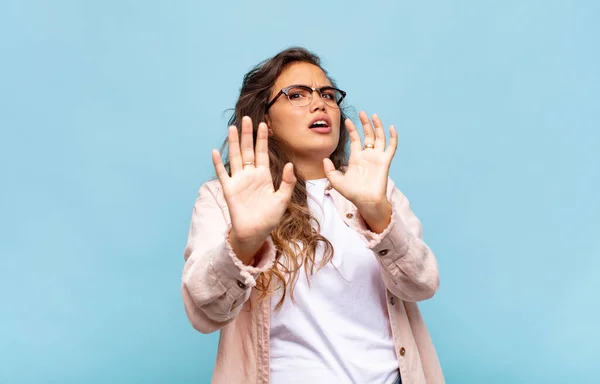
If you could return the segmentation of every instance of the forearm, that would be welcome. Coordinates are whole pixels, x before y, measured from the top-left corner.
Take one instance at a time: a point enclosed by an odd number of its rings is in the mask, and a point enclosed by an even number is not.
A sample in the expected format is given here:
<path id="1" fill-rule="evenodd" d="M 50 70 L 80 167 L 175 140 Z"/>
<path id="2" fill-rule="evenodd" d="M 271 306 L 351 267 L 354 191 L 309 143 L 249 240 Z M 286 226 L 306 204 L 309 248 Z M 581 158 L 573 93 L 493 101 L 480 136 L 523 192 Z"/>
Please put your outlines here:
<path id="1" fill-rule="evenodd" d="M 367 245 L 374 253 L 382 266 L 383 277 L 387 288 L 396 296 L 406 301 L 419 301 L 432 297 L 439 287 L 439 275 L 436 257 L 422 239 L 422 229 L 419 219 L 414 215 L 406 198 L 392 183 L 389 199 L 391 203 L 390 211 L 378 210 L 365 210 L 364 207 L 358 208 L 363 220 L 357 220 L 357 230 L 367 240 Z M 383 222 L 388 224 L 382 229 Z M 389 220 L 387 214 L 390 214 Z"/>
<path id="2" fill-rule="evenodd" d="M 188 314 L 192 323 L 225 324 L 239 313 L 242 304 L 249 298 L 251 289 L 256 285 L 256 280 L 260 274 L 267 271 L 272 265 L 275 255 L 275 249 L 269 237 L 256 253 L 257 262 L 255 266 L 244 265 L 235 254 L 229 243 L 225 238 L 219 241 L 213 238 L 211 244 L 201 243 L 192 244 L 191 254 L 185 265 L 182 279 L 184 297 Z"/>
<path id="3" fill-rule="evenodd" d="M 258 244 L 254 250 L 249 244 L 230 243 L 228 235 L 230 231 L 226 217 L 214 194 L 210 184 L 205 184 L 200 191 L 194 207 L 188 239 L 184 253 L 185 263 L 182 276 L 182 292 L 188 316 L 194 327 L 202 332 L 211 332 L 223 326 L 233 319 L 241 309 L 241 305 L 248 299 L 259 275 L 269 270 L 274 262 L 276 251 L 270 236 L 254 241 Z M 245 264 L 239 257 L 240 255 L 250 262 L 254 259 L 252 265 Z M 254 237 L 246 235 L 246 240 Z"/>

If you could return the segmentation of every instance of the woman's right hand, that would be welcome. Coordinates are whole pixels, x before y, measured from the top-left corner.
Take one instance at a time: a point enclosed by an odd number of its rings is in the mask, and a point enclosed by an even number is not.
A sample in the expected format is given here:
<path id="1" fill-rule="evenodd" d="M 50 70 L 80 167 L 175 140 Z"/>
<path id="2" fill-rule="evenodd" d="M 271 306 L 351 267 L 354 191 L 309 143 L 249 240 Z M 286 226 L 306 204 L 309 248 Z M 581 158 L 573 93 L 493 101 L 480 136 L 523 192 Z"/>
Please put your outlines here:
<path id="1" fill-rule="evenodd" d="M 227 172 L 222 162 L 220 153 L 216 150 L 212 150 L 212 158 L 217 176 L 222 186 L 225 199 L 228 205 L 232 226 L 229 236 L 229 241 L 237 257 L 246 264 L 250 264 L 272 230 L 278 226 L 290 201 L 296 181 L 292 163 L 286 164 L 283 170 L 283 178 L 279 189 L 275 191 L 270 170 L 268 150 L 268 128 L 264 122 L 259 124 L 257 135 L 256 147 L 253 146 L 252 120 L 246 116 L 242 120 L 241 149 L 237 128 L 233 126 L 229 127 L 228 139 L 229 158 L 231 177 Z"/>

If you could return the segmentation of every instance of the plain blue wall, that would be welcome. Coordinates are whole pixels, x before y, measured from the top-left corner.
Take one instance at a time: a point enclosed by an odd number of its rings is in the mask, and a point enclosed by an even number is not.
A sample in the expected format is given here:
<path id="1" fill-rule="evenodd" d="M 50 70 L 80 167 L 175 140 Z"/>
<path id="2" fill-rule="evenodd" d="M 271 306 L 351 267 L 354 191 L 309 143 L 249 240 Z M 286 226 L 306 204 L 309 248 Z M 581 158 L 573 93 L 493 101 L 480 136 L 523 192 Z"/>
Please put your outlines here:
<path id="1" fill-rule="evenodd" d="M 600 357 L 599 260 L 600 111 L 600 6 L 598 1 L 438 1 L 420 2 L 220 1 L 7 1 L 0 2 L 0 237 L 0 383 L 208 383 L 214 361 L 218 334 L 206 336 L 193 331 L 185 316 L 179 292 L 184 248 L 193 203 L 199 186 L 213 174 L 209 151 L 220 145 L 226 131 L 227 109 L 233 107 L 243 74 L 259 61 L 290 45 L 301 44 L 320 54 L 330 73 L 348 93 L 348 102 L 356 109 L 379 114 L 386 125 L 396 124 L 401 140 L 391 175 L 409 197 L 440 263 L 442 286 L 437 296 L 421 305 L 449 383 L 600 383 L 600 371 L 593 367 Z"/>

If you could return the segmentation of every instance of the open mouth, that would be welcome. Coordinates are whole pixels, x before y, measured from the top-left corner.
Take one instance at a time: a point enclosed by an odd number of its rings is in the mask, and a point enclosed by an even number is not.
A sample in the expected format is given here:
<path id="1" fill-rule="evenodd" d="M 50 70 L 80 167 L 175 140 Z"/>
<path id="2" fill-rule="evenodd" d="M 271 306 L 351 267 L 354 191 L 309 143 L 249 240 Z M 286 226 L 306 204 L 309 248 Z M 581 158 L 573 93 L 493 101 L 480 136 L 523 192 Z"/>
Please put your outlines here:
<path id="1" fill-rule="evenodd" d="M 329 124 L 324 120 L 317 120 L 319 121 L 315 121 L 309 128 L 313 129 L 314 128 L 328 128 L 329 126 Z"/>

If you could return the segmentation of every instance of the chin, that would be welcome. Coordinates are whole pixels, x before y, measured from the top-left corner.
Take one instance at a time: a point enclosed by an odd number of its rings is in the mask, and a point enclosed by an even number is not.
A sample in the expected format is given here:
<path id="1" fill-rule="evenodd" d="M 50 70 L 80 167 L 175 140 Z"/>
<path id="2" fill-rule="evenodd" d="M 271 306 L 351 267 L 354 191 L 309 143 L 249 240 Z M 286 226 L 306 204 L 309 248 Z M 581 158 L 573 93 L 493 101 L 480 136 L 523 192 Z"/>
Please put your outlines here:
<path id="1" fill-rule="evenodd" d="M 299 135 L 294 141 L 298 144 L 302 144 L 295 147 L 292 151 L 298 154 L 303 154 L 302 157 L 309 158 L 317 158 L 322 159 L 330 156 L 334 152 L 338 145 L 339 141 L 339 133 L 335 134 L 332 132 L 331 134 L 300 138 Z"/>
<path id="2" fill-rule="evenodd" d="M 327 157 L 328 157 L 334 152 L 337 147 L 338 141 L 337 143 L 337 139 L 335 142 L 323 143 L 320 145 L 311 146 L 311 148 L 306 152 L 311 153 L 312 153 L 319 156 L 321 159 Z"/>

